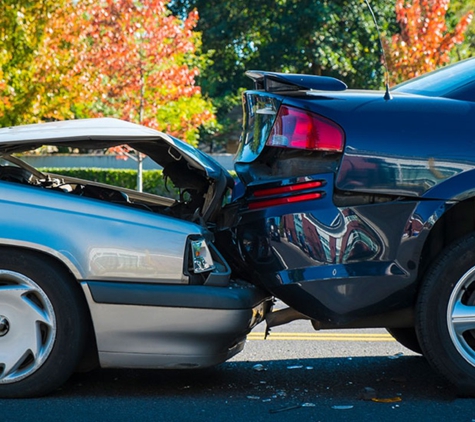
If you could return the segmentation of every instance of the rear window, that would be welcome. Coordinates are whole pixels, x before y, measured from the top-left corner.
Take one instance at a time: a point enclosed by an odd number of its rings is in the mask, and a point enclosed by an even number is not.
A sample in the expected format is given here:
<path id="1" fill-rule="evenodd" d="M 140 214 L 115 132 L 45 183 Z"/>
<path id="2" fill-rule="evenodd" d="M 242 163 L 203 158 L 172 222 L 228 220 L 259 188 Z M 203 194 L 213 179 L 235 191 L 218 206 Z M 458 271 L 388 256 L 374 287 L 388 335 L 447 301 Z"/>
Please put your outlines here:
<path id="1" fill-rule="evenodd" d="M 465 91 L 473 93 L 473 87 L 475 83 L 475 58 L 459 62 L 449 66 L 444 67 L 435 71 L 410 80 L 398 85 L 393 90 L 395 91 L 437 97 L 437 96 L 464 99 L 468 99 Z"/>

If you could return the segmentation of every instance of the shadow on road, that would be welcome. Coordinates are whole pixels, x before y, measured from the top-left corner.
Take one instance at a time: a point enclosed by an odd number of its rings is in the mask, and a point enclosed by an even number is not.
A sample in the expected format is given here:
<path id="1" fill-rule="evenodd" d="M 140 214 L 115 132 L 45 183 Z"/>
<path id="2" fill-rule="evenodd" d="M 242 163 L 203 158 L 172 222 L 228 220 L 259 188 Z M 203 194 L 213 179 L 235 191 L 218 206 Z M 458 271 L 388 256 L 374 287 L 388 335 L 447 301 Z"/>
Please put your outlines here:
<path id="1" fill-rule="evenodd" d="M 340 399 L 357 400 L 365 386 L 375 390 L 378 397 L 405 397 L 418 400 L 422 399 L 453 400 L 456 396 L 454 389 L 436 375 L 422 356 L 390 356 L 388 357 L 365 357 L 280 360 L 260 362 L 228 362 L 214 368 L 195 370 L 99 370 L 84 374 L 75 374 L 67 384 L 54 395 L 74 397 L 78 395 L 111 396 L 175 396 L 179 393 L 193 394 L 196 399 L 201 395 L 208 397 L 213 395 L 225 398 L 233 396 L 253 397 L 248 400 L 265 400 L 270 398 L 287 396 L 304 401 L 310 400 L 316 396 L 320 399 Z"/>
<path id="2" fill-rule="evenodd" d="M 284 420 L 288 422 L 347 421 L 419 421 L 475 420 L 475 399 L 458 399 L 452 387 L 436 376 L 422 356 L 397 356 L 370 357 L 301 359 L 264 361 L 231 361 L 211 369 L 178 371 L 174 370 L 99 370 L 85 374 L 76 374 L 59 390 L 45 398 L 25 400 L 0 400 L 0 421 L 21 422 L 44 420 L 53 421 L 129 421 L 271 422 Z M 370 388 L 381 402 L 363 400 L 361 396 L 365 388 Z M 3 420 L 2 415 L 9 415 Z"/>

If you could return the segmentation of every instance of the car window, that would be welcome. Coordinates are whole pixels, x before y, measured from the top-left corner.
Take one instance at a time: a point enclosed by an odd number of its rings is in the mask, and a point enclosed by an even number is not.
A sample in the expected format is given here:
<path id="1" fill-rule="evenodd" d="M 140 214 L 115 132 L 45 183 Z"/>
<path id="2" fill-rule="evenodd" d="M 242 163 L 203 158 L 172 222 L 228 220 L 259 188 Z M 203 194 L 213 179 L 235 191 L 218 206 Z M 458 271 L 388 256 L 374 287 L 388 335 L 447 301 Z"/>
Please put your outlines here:
<path id="1" fill-rule="evenodd" d="M 413 79 L 396 86 L 393 91 L 410 93 L 435 97 L 439 96 L 444 97 L 471 101 L 475 101 L 475 57 L 437 70 Z"/>

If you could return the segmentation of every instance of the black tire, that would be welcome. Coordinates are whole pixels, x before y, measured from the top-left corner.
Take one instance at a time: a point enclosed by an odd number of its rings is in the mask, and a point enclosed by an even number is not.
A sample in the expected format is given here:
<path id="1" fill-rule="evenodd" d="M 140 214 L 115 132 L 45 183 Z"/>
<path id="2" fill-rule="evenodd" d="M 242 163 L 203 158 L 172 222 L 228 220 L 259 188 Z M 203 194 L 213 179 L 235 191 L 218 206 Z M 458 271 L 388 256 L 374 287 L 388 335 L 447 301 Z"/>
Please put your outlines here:
<path id="1" fill-rule="evenodd" d="M 411 327 L 406 328 L 387 328 L 386 330 L 393 336 L 396 341 L 405 347 L 416 353 L 423 354 L 419 341 L 417 337 L 415 328 Z"/>
<path id="2" fill-rule="evenodd" d="M 423 353 L 431 365 L 445 378 L 457 387 L 460 395 L 467 396 L 475 396 L 475 234 L 470 234 L 445 249 L 437 261 L 429 270 L 425 278 L 420 292 L 416 309 L 416 330 Z"/>
<path id="3" fill-rule="evenodd" d="M 40 255 L 16 249 L 0 248 L 0 398 L 17 398 L 36 397 L 50 393 L 64 383 L 74 370 L 83 354 L 89 317 L 84 297 L 79 285 L 69 273 Z M 21 336 L 16 335 L 21 332 Z"/>

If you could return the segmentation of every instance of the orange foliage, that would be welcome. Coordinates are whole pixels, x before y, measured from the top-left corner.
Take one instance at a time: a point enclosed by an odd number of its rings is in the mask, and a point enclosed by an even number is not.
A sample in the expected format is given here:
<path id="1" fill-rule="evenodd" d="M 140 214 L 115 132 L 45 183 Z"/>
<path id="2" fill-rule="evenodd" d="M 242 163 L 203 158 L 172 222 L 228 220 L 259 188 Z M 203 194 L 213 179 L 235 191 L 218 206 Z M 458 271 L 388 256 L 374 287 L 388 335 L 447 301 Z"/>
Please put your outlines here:
<path id="1" fill-rule="evenodd" d="M 74 107 L 79 104 L 90 103 L 94 97 L 94 92 L 86 88 L 91 76 L 88 72 L 84 72 L 81 64 L 87 55 L 87 44 L 82 33 L 84 19 L 79 9 L 72 4 L 67 3 L 55 13 L 49 21 L 45 31 L 44 39 L 36 58 L 34 80 L 38 88 L 38 92 L 33 111 L 42 120 L 55 120 L 72 119 L 76 117 Z"/>
<path id="2" fill-rule="evenodd" d="M 146 125 L 194 142 L 198 126 L 214 119 L 211 104 L 202 99 L 200 88 L 194 83 L 199 71 L 196 65 L 200 34 L 193 32 L 199 17 L 195 10 L 185 19 L 181 20 L 168 12 L 165 0 L 78 0 L 70 3 L 68 8 L 62 9 L 52 21 L 47 31 L 41 63 L 38 68 L 38 77 L 47 89 L 45 94 L 56 99 L 37 102 L 42 107 L 47 107 L 41 115 L 51 118 L 64 118 L 68 112 L 85 117 L 111 116 Z"/>
<path id="3" fill-rule="evenodd" d="M 393 36 L 388 48 L 389 52 L 388 61 L 389 66 L 392 71 L 392 82 L 400 82 L 433 70 L 440 66 L 448 63 L 450 59 L 449 54 L 454 45 L 462 42 L 464 38 L 464 32 L 472 19 L 473 13 L 470 11 L 463 16 L 453 31 L 448 32 L 446 22 L 446 14 L 451 0 L 414 0 L 410 2 L 406 0 L 396 0 L 396 17 L 401 29 L 400 33 Z"/>

